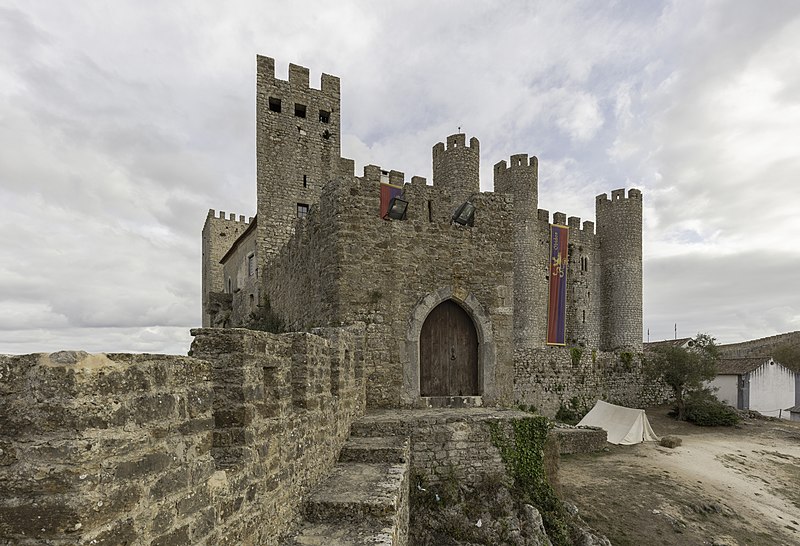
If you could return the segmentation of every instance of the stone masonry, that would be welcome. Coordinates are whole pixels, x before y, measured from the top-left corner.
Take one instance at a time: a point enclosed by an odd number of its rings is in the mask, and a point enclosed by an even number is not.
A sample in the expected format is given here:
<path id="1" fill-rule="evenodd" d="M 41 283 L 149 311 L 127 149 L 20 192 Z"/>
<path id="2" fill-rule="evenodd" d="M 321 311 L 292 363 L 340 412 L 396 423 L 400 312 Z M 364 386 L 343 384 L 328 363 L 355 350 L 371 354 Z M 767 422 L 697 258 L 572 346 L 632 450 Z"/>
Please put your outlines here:
<path id="1" fill-rule="evenodd" d="M 341 157 L 341 92 L 339 79 L 324 73 L 318 88 L 311 87 L 307 68 L 290 64 L 288 82 L 276 78 L 273 58 L 257 57 L 257 216 L 221 256 L 222 266 L 212 263 L 219 254 L 205 253 L 204 313 L 214 312 L 216 326 L 245 326 L 253 313 L 269 308 L 290 331 L 362 322 L 366 324 L 364 366 L 370 386 L 366 394 L 368 407 L 411 407 L 428 405 L 420 390 L 420 337 L 427 315 L 442 302 L 453 301 L 472 319 L 478 339 L 478 396 L 474 404 L 536 403 L 549 413 L 573 399 L 604 395 L 636 405 L 643 395 L 640 367 L 618 377 L 597 362 L 613 362 L 623 353 L 637 355 L 642 351 L 642 194 L 637 189 L 617 190 L 596 197 L 596 222 L 538 209 L 538 159 L 527 154 L 516 154 L 494 164 L 494 192 L 480 192 L 480 142 L 459 132 L 432 147 L 432 186 L 424 178 L 374 165 L 365 166 L 361 176 L 354 176 L 353 161 Z M 552 223 L 569 227 L 566 312 L 566 347 L 545 345 L 548 309 L 550 230 Z M 547 368 L 551 362 L 572 362 L 571 349 L 594 355 L 583 374 L 591 388 L 530 370 Z M 408 205 L 406 217 L 394 220 L 379 217 L 381 183 L 397 186 Z M 453 221 L 454 212 L 467 201 L 476 209 L 466 226 Z M 218 221 L 210 214 L 204 232 L 216 233 L 208 227 Z M 227 295 L 213 295 L 220 285 Z M 558 371 L 568 375 L 570 365 Z"/>

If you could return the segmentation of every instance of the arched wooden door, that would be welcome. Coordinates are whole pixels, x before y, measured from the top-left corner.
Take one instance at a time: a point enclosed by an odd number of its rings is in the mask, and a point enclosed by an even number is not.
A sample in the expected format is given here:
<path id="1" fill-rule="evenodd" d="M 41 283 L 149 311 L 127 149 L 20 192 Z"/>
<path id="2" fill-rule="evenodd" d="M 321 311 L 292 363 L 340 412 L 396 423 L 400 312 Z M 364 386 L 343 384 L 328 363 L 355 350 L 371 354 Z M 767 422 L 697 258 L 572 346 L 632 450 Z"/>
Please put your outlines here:
<path id="1" fill-rule="evenodd" d="M 420 396 L 472 396 L 479 395 L 478 353 L 478 341 L 476 329 L 470 316 L 457 304 L 451 300 L 446 300 L 432 310 L 423 324 L 420 335 Z"/>

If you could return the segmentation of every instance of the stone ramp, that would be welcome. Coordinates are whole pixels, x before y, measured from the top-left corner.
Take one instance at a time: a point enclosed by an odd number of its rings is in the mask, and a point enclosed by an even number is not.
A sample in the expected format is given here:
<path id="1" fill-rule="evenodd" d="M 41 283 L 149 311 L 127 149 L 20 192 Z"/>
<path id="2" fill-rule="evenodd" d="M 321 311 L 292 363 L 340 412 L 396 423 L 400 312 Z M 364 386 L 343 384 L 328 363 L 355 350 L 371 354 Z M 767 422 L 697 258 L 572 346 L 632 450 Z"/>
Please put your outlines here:
<path id="1" fill-rule="evenodd" d="M 284 544 L 294 546 L 353 546 L 358 545 L 403 546 L 407 543 L 410 442 L 408 438 L 382 437 L 361 438 L 351 437 L 342 449 L 339 461 L 332 470 L 330 475 L 310 493 L 304 504 L 304 519 L 294 539 Z"/>

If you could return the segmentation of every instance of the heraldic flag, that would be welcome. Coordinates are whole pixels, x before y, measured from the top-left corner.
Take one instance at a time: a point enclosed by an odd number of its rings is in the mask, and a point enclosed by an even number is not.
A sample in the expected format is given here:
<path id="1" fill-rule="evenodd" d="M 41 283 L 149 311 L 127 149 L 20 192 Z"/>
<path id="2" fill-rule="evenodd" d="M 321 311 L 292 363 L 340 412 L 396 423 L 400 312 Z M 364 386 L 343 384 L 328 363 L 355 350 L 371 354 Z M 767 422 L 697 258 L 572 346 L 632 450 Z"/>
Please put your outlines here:
<path id="1" fill-rule="evenodd" d="M 380 188 L 380 217 L 386 220 L 392 198 L 400 196 L 403 190 L 402 186 L 397 186 L 385 183 L 381 183 Z"/>
<path id="2" fill-rule="evenodd" d="M 565 333 L 566 319 L 566 290 L 568 235 L 568 227 L 554 224 L 551 227 L 551 242 L 549 266 L 549 301 L 546 344 L 551 345 L 566 345 Z"/>

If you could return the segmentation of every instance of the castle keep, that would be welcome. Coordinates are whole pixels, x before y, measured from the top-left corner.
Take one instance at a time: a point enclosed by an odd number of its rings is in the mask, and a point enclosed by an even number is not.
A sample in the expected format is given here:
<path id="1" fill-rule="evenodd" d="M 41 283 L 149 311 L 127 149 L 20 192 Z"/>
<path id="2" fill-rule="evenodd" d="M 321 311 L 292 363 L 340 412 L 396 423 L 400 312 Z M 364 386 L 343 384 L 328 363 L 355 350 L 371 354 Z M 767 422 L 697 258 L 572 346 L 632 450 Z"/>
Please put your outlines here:
<path id="1" fill-rule="evenodd" d="M 494 164 L 494 192 L 479 191 L 479 140 L 458 133 L 433 146 L 433 181 L 370 164 L 356 177 L 353 161 L 340 157 L 340 79 L 324 74 L 319 89 L 310 87 L 308 69 L 290 64 L 288 81 L 276 79 L 273 59 L 257 57 L 257 213 L 253 218 L 209 211 L 203 230 L 203 327 L 194 330 L 190 355 L 51 353 L 0 357 L 0 539 L 0 543 L 27 545 L 254 545 L 367 544 L 404 546 L 409 543 L 409 515 L 422 480 L 430 487 L 456 473 L 471 488 L 487 475 L 512 479 L 497 439 L 512 447 L 519 422 L 546 434 L 544 417 L 590 409 L 597 399 L 638 407 L 664 401 L 664 386 L 647 384 L 641 372 L 642 324 L 642 194 L 636 189 L 596 197 L 596 223 L 538 209 L 538 160 L 522 153 Z M 561 430 L 563 452 L 604 445 L 603 431 Z M 543 525 L 530 512 L 525 529 Z M 557 260 L 552 254 L 551 240 L 559 239 Z M 554 323 L 563 339 L 551 339 Z"/>
<path id="2" fill-rule="evenodd" d="M 275 77 L 274 59 L 257 57 L 257 215 L 251 219 L 209 211 L 203 231 L 203 326 L 245 327 L 266 313 L 292 331 L 362 322 L 366 324 L 365 367 L 369 377 L 367 400 L 370 407 L 414 407 L 434 405 L 530 403 L 552 412 L 564 401 L 552 395 L 552 376 L 588 360 L 594 366 L 609 353 L 640 353 L 642 346 L 642 198 L 640 190 L 616 190 L 596 197 L 596 222 L 538 209 L 538 159 L 518 153 L 493 165 L 494 192 L 479 191 L 480 144 L 459 132 L 432 146 L 432 182 L 385 167 L 368 165 L 356 176 L 353 161 L 341 157 L 341 99 L 339 78 L 323 74 L 318 89 L 309 86 L 309 69 L 290 64 L 288 82 Z M 568 226 L 568 251 L 566 259 L 565 347 L 546 345 L 550 267 L 551 224 Z M 407 205 L 407 213 L 399 218 L 380 217 L 381 184 L 389 184 Z M 473 212 L 468 222 L 454 221 L 454 215 L 465 202 Z M 607 380 L 593 380 L 593 390 L 614 391 Z"/>

